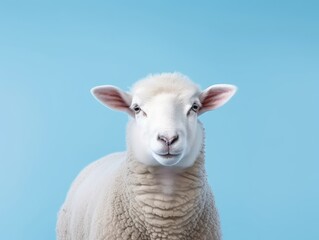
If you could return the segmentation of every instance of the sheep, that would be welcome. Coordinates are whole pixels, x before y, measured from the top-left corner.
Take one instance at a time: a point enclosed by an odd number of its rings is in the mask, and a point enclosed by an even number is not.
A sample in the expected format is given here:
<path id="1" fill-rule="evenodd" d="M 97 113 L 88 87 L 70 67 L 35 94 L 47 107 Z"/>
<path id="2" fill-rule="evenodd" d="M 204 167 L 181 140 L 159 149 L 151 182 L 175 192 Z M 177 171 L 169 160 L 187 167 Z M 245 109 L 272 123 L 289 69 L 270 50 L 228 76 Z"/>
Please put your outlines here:
<path id="1" fill-rule="evenodd" d="M 110 85 L 98 86 L 90 90 L 96 99 L 109 108 L 127 113 L 130 117 L 127 127 L 127 151 L 106 156 L 92 163 L 83 170 L 74 181 L 58 214 L 57 229 L 57 240 L 126 240 L 130 239 L 147 240 L 221 240 L 221 234 L 218 214 L 214 202 L 214 198 L 206 177 L 204 150 L 204 129 L 197 117 L 205 112 L 218 108 L 227 102 L 235 94 L 237 87 L 227 84 L 219 84 L 213 85 L 202 91 L 187 77 L 179 73 L 163 73 L 155 75 L 151 75 L 137 82 L 129 93 Z"/>

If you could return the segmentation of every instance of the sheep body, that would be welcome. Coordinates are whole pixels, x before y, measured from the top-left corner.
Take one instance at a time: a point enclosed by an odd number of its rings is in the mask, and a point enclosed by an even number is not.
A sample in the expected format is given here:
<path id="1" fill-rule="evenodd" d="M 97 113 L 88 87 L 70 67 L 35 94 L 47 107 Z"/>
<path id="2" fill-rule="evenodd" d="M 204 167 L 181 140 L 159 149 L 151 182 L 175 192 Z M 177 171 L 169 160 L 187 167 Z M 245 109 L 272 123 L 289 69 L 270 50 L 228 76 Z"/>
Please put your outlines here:
<path id="1" fill-rule="evenodd" d="M 125 159 L 125 153 L 115 153 L 104 157 L 90 164 L 82 170 L 72 184 L 65 201 L 59 212 L 57 227 L 57 239 L 62 240 L 71 240 L 92 239 L 100 240 L 109 238 L 96 237 L 104 233 L 101 233 L 94 231 L 95 225 L 103 224 L 108 227 L 111 223 L 112 219 L 111 211 L 110 207 L 100 206 L 102 198 L 107 198 L 106 203 L 110 202 L 112 190 L 112 186 L 116 186 L 115 181 L 116 177 L 115 177 L 120 165 L 122 164 Z M 100 214 L 102 214 L 99 209 L 103 209 L 108 212 L 104 215 L 103 223 L 99 223 L 101 220 Z"/>
<path id="2" fill-rule="evenodd" d="M 213 85 L 201 93 L 196 85 L 180 74 L 163 74 L 150 77 L 137 83 L 133 89 L 133 96 L 112 86 L 102 86 L 94 89 L 93 94 L 102 102 L 111 108 L 126 112 L 134 117 L 127 126 L 127 152 L 114 153 L 92 163 L 81 172 L 72 184 L 66 199 L 59 212 L 57 226 L 57 240 L 133 240 L 220 240 L 221 236 L 218 216 L 214 202 L 214 198 L 206 177 L 204 149 L 204 129 L 202 125 L 197 119 L 197 115 L 216 108 L 228 101 L 235 91 L 235 87 L 228 85 Z M 153 108 L 154 104 L 159 107 L 156 112 Z M 200 109 L 193 107 L 200 104 Z"/>
<path id="3" fill-rule="evenodd" d="M 212 194 L 208 185 L 205 175 L 203 154 L 198 158 L 193 166 L 181 172 L 175 169 L 171 171 L 163 172 L 161 168 L 146 166 L 127 157 L 127 153 L 116 153 L 105 157 L 91 164 L 82 171 L 73 183 L 66 200 L 60 211 L 59 220 L 57 226 L 58 239 L 65 240 L 106 240 L 128 239 L 151 240 L 155 239 L 168 240 L 195 240 L 216 240 L 220 239 L 219 221 Z M 174 176 L 174 186 L 168 181 Z"/>

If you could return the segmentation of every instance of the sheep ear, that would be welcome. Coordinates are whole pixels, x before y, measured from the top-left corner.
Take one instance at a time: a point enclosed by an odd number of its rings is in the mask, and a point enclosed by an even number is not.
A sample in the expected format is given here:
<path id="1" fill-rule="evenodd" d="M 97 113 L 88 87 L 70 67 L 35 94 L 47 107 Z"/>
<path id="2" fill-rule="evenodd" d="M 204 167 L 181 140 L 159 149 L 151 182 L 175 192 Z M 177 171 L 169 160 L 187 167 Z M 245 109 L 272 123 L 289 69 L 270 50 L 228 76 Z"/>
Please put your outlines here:
<path id="1" fill-rule="evenodd" d="M 207 111 L 215 109 L 222 106 L 223 105 L 230 100 L 231 97 L 236 93 L 237 89 L 237 87 L 233 85 L 225 84 L 217 84 L 209 87 L 202 92 L 199 97 L 202 105 L 201 109 L 199 110 L 199 114 L 201 114 Z"/>
<path id="2" fill-rule="evenodd" d="M 134 115 L 132 110 L 130 108 L 131 103 L 132 99 L 131 95 L 114 86 L 108 85 L 104 85 L 102 86 L 98 86 L 91 89 L 91 92 L 96 99 L 98 100 L 103 104 L 112 109 L 126 112 L 131 115 Z"/>

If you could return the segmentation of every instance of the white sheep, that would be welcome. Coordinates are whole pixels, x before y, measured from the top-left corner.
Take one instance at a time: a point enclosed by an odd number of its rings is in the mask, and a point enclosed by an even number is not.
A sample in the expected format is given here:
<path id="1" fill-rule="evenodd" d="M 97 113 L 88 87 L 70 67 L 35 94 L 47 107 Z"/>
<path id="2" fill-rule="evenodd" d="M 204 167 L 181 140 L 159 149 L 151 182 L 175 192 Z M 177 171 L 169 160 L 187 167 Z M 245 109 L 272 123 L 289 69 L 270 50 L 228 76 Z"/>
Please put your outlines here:
<path id="1" fill-rule="evenodd" d="M 202 91 L 186 77 L 178 73 L 165 73 L 150 76 L 136 83 L 129 94 L 113 86 L 99 86 L 92 89 L 92 94 L 101 102 L 110 108 L 126 112 L 132 117 L 127 126 L 127 152 L 115 153 L 102 158 L 92 163 L 81 172 L 72 184 L 65 201 L 59 212 L 57 226 L 57 240 L 125 240 L 129 239 L 148 240 L 176 239 L 181 240 L 221 240 L 220 228 L 218 216 L 214 203 L 213 195 L 206 178 L 204 163 L 204 130 L 197 117 L 207 111 L 220 107 L 230 99 L 236 91 L 236 86 L 224 84 L 213 85 Z"/>

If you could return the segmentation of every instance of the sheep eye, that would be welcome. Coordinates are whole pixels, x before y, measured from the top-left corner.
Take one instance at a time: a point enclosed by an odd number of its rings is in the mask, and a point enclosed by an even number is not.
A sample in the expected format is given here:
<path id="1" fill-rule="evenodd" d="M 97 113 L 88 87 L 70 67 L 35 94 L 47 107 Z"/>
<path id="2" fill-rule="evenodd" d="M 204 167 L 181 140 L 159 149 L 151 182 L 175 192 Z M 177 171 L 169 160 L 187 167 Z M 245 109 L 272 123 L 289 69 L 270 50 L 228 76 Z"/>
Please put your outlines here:
<path id="1" fill-rule="evenodd" d="M 132 108 L 136 115 L 137 114 L 141 111 L 141 108 L 137 105 L 136 105 Z"/>
<path id="2" fill-rule="evenodd" d="M 197 103 L 194 103 L 191 108 L 191 110 L 197 113 L 200 107 L 199 106 Z"/>

